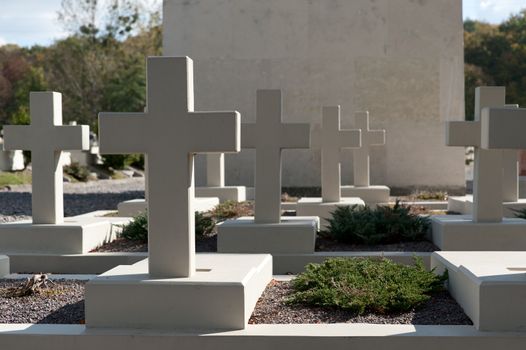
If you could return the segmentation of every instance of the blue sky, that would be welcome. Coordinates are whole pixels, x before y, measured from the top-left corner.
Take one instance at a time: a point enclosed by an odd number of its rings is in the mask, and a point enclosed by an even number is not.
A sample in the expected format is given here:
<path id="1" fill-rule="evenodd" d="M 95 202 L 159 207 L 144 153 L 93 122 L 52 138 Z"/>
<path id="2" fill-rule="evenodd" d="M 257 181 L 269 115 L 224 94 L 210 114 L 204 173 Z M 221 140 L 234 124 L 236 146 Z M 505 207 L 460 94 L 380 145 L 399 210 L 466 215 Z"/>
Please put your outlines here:
<path id="1" fill-rule="evenodd" d="M 53 42 L 53 40 L 64 37 L 66 33 L 56 19 L 56 13 L 60 8 L 61 0 L 0 0 L 0 45 L 7 43 L 15 43 L 22 46 L 30 46 L 36 44 L 47 45 Z M 521 9 L 526 7 L 526 0 L 464 0 L 463 8 L 464 10 L 464 18 L 468 18 L 482 20 L 492 23 L 498 23 L 507 18 L 512 13 L 516 13 Z"/>

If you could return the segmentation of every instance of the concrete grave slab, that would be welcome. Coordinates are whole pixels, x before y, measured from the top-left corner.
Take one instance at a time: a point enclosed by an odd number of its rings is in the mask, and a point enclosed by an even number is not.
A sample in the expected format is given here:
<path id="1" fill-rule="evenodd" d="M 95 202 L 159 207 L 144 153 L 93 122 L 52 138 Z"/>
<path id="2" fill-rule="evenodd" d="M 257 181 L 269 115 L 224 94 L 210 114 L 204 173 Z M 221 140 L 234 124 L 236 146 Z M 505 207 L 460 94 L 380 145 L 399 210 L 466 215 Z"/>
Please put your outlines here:
<path id="1" fill-rule="evenodd" d="M 318 218 L 295 216 L 297 217 L 282 217 L 280 223 L 272 224 L 262 224 L 255 222 L 254 217 L 243 217 L 218 224 L 218 233 L 217 250 L 221 253 L 268 253 L 272 254 L 281 253 L 289 254 L 298 253 L 313 253 L 315 246 L 315 233 L 320 229 Z"/>
<path id="2" fill-rule="evenodd" d="M 473 195 L 466 195 L 464 196 L 457 196 L 449 197 L 447 207 L 448 210 L 454 212 L 468 215 L 473 213 Z M 515 201 L 511 202 L 503 202 L 503 217 L 512 218 L 516 218 L 517 212 L 518 211 L 526 209 L 526 198 L 520 198 Z"/>
<path id="3" fill-rule="evenodd" d="M 446 269 L 449 277 L 448 287 L 451 294 L 461 306 L 465 312 L 472 320 L 477 329 L 483 331 L 495 331 L 522 332 L 526 331 L 526 305 L 524 301 L 526 297 L 526 252 L 505 252 L 494 251 L 490 252 L 434 252 L 431 257 L 431 265 L 440 273 Z"/>
<path id="4" fill-rule="evenodd" d="M 441 215 L 431 217 L 432 233 L 432 242 L 443 251 L 491 251 L 495 250 L 506 251 L 526 250 L 526 220 L 515 218 L 505 218 L 498 222 L 474 222 L 470 215 Z"/>
<path id="5" fill-rule="evenodd" d="M 136 199 L 122 202 L 118 204 L 118 215 L 122 217 L 132 217 L 145 212 L 147 207 L 146 199 Z M 217 206 L 220 202 L 218 198 L 199 198 L 194 198 L 194 203 L 193 210 L 200 212 L 206 212 L 211 210 Z"/>
<path id="6" fill-rule="evenodd" d="M 366 205 L 373 207 L 378 204 L 388 204 L 390 199 L 390 188 L 386 186 L 378 185 L 373 185 L 369 186 L 341 186 L 341 192 L 343 197 L 357 197 L 363 200 Z"/>
<path id="7" fill-rule="evenodd" d="M 127 217 L 107 217 L 85 214 L 80 216 L 70 217 L 66 217 L 61 224 L 34 224 L 29 220 L 0 224 L 0 252 L 5 254 L 14 253 L 49 254 L 78 254 L 87 253 L 93 249 L 116 238 L 121 229 L 120 226 L 129 222 L 131 218 Z"/>
<path id="8" fill-rule="evenodd" d="M 148 273 L 148 262 L 144 260 L 133 265 L 125 265 L 119 266 L 91 280 L 86 286 L 86 323 L 89 328 L 130 328 L 153 329 L 175 329 L 182 330 L 201 329 L 232 330 L 245 328 L 258 299 L 272 278 L 272 256 L 266 255 L 199 254 L 196 263 L 196 273 L 186 278 L 167 278 L 151 279 Z"/>

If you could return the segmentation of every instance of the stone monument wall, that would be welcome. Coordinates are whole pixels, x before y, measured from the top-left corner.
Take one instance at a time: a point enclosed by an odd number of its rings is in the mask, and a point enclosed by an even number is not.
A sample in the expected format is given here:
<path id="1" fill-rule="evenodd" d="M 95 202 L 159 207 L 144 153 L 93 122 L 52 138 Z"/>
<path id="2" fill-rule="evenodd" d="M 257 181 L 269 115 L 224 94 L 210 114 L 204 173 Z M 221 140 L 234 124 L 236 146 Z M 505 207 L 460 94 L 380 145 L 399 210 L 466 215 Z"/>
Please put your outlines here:
<path id="1" fill-rule="evenodd" d="M 371 129 L 386 129 L 386 146 L 374 148 L 371 158 L 371 183 L 388 185 L 395 188 L 428 187 L 462 188 L 465 184 L 463 149 L 445 147 L 445 120 L 462 120 L 464 116 L 463 45 L 462 4 L 457 0 L 220 0 L 210 1 L 188 0 L 164 0 L 164 55 L 189 55 L 195 62 L 196 108 L 200 110 L 217 109 L 240 111 L 243 122 L 255 122 L 256 89 L 283 89 L 284 121 L 320 123 L 323 105 L 341 105 L 343 129 L 353 127 L 355 110 L 370 110 Z M 320 186 L 320 153 L 309 150 L 285 150 L 283 160 L 283 186 Z M 239 155 L 226 156 L 226 185 L 253 185 L 254 152 L 246 149 Z M 352 184 L 352 150 L 343 151 L 342 184 Z M 204 157 L 197 164 L 197 186 L 205 182 Z"/>

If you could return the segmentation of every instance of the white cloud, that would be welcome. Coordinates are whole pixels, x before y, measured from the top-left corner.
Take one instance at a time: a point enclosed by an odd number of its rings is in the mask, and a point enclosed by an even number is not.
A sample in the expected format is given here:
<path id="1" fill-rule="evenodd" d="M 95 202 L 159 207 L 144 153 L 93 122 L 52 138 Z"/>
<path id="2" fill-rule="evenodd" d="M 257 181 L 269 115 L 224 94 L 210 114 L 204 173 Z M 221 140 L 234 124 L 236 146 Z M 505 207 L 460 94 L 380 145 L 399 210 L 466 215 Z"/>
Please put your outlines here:
<path id="1" fill-rule="evenodd" d="M 6 44 L 7 43 L 6 40 L 1 37 L 0 38 L 0 47 Z"/>
<path id="2" fill-rule="evenodd" d="M 526 0 L 463 0 L 464 17 L 467 18 L 491 22 L 492 23 L 499 23 L 505 20 L 511 16 L 526 8 Z"/>

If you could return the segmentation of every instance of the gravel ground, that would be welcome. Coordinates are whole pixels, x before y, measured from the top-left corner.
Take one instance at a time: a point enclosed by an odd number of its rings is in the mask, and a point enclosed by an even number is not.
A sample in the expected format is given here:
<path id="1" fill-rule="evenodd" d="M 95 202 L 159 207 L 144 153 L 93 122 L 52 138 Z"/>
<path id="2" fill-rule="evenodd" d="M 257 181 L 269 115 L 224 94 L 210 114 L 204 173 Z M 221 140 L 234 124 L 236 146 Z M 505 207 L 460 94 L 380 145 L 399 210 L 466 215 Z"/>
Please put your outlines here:
<path id="1" fill-rule="evenodd" d="M 147 252 L 148 248 L 147 243 L 141 243 L 120 238 L 112 242 L 107 243 L 93 250 L 92 252 Z M 217 235 L 213 235 L 200 239 L 196 239 L 196 252 L 217 252 Z"/>
<path id="2" fill-rule="evenodd" d="M 259 300 L 249 322 L 251 324 L 330 323 L 358 323 L 391 324 L 446 325 L 472 325 L 471 320 L 466 316 L 461 308 L 450 296 L 446 291 L 436 294 L 427 302 L 418 309 L 399 314 L 390 315 L 368 314 L 359 316 L 351 312 L 334 308 L 326 309 L 319 307 L 293 306 L 284 303 L 292 291 L 289 282 L 272 281 Z"/>
<path id="3" fill-rule="evenodd" d="M 358 316 L 350 312 L 336 309 L 326 309 L 314 307 L 291 306 L 284 303 L 291 291 L 290 282 L 281 282 L 273 281 L 269 285 L 258 302 L 249 322 L 253 324 L 327 323 L 359 323 L 392 324 L 445 325 L 472 325 L 471 321 L 463 312 L 459 305 L 445 292 L 437 294 L 420 308 L 409 312 L 393 315 L 382 315 L 370 314 Z M 54 285 L 33 296 L 10 298 L 5 297 L 6 289 L 21 285 L 24 281 L 2 279 L 0 283 L 0 323 L 84 324 L 84 289 L 86 281 L 56 280 Z"/>
<path id="4" fill-rule="evenodd" d="M 65 216 L 74 216 L 97 210 L 116 210 L 118 202 L 127 200 L 140 198 L 144 198 L 144 178 L 132 178 L 121 180 L 102 180 L 85 183 L 64 183 L 64 206 Z M 0 222 L 10 221 L 29 218 L 31 214 L 31 185 L 17 185 L 0 191 Z"/>
<path id="5" fill-rule="evenodd" d="M 8 288 L 19 286 L 26 281 L 20 280 L 10 280 L 2 279 L 0 282 L 0 323 L 28 323 L 51 324 L 78 324 L 84 322 L 84 288 L 86 281 L 55 280 L 55 285 L 51 284 L 40 293 L 31 296 L 7 298 L 5 294 Z"/>
<path id="6" fill-rule="evenodd" d="M 431 252 L 438 251 L 441 250 L 430 241 L 406 242 L 393 244 L 375 245 L 353 245 L 341 243 L 327 238 L 317 237 L 316 242 L 316 251 L 374 251 L 397 252 Z"/>

